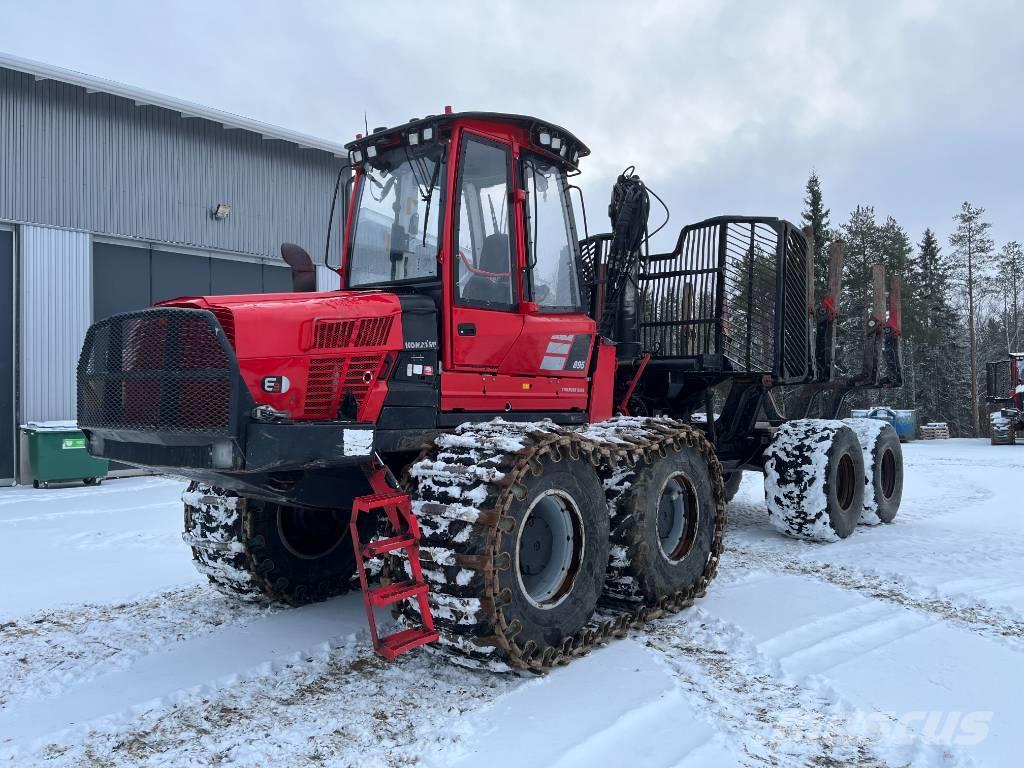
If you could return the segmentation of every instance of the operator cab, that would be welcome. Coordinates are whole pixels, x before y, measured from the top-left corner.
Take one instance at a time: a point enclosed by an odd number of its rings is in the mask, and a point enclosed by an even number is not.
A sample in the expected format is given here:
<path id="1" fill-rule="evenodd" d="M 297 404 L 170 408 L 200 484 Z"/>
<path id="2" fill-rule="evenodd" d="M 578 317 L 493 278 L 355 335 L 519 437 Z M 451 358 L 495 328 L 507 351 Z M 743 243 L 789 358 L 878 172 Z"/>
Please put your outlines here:
<path id="1" fill-rule="evenodd" d="M 347 194 L 350 212 L 340 272 L 343 290 L 376 290 L 430 296 L 437 307 L 443 411 L 489 411 L 497 405 L 505 411 L 586 411 L 587 401 L 586 379 L 595 336 L 595 324 L 586 311 L 580 273 L 580 247 L 569 192 L 569 177 L 589 150 L 567 130 L 526 116 L 470 112 L 429 116 L 391 129 L 379 129 L 346 145 L 355 171 Z"/>

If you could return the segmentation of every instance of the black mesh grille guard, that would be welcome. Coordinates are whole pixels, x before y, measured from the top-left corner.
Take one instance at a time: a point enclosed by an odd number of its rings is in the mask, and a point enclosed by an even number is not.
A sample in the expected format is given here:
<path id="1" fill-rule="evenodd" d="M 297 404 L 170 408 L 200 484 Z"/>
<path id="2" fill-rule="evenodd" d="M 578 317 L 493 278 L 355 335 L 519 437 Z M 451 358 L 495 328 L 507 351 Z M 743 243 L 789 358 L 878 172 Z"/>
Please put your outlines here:
<path id="1" fill-rule="evenodd" d="M 206 310 L 162 307 L 115 315 L 92 325 L 87 332 L 77 370 L 78 386 L 78 426 L 108 434 L 152 435 L 148 442 L 163 442 L 157 436 L 195 443 L 217 438 L 237 439 L 240 435 L 239 415 L 249 397 L 239 374 L 237 361 L 225 334 L 214 315 Z"/>

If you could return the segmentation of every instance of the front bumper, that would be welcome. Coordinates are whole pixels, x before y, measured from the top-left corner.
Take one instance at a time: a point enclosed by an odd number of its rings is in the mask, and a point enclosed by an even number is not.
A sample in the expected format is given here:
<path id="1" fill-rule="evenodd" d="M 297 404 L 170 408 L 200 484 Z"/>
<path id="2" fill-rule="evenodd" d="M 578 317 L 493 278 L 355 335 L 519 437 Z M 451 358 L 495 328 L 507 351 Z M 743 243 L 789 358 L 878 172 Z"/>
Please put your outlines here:
<path id="1" fill-rule="evenodd" d="M 93 325 L 87 333 L 78 368 L 78 420 L 92 454 L 134 466 L 165 470 L 205 470 L 230 473 L 258 473 L 349 465 L 364 462 L 373 451 L 374 429 L 347 422 L 265 422 L 253 417 L 255 403 L 242 378 L 235 353 L 216 317 L 208 310 L 160 307 L 113 316 Z"/>
<path id="2" fill-rule="evenodd" d="M 199 440 L 192 436 L 183 439 L 177 435 L 154 432 L 129 432 L 85 428 L 89 453 L 133 466 L 163 470 L 192 469 L 232 472 L 273 472 L 361 464 L 373 453 L 374 430 L 345 423 L 321 422 L 311 424 L 293 423 L 262 423 L 252 422 L 247 425 L 242 439 L 214 436 Z"/>

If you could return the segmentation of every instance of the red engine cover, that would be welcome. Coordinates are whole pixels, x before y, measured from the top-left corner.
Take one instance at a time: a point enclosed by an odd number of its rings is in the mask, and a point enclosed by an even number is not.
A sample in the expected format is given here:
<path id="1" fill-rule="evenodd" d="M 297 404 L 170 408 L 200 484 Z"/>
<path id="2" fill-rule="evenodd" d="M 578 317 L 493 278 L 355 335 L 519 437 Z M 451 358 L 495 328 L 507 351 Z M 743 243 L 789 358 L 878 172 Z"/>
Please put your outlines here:
<path id="1" fill-rule="evenodd" d="M 358 409 L 356 419 L 362 422 L 376 422 L 387 392 L 386 378 L 402 346 L 401 306 L 395 294 L 379 292 L 320 292 L 196 297 L 165 301 L 161 305 L 206 308 L 217 316 L 236 353 L 243 378 L 255 402 L 288 412 L 293 419 L 319 420 L 336 418 L 346 396 L 351 394 Z"/>

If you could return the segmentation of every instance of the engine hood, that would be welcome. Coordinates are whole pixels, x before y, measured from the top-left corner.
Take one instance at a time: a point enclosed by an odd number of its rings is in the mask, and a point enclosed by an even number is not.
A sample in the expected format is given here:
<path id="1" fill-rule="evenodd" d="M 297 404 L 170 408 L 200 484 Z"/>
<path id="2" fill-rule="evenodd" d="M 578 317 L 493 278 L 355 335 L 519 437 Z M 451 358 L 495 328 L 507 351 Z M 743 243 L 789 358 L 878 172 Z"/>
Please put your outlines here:
<path id="1" fill-rule="evenodd" d="M 393 322 L 401 313 L 401 306 L 397 295 L 378 291 L 333 291 L 326 292 L 184 297 L 162 302 L 163 306 L 182 306 L 209 309 L 218 317 L 239 358 L 274 357 L 309 353 L 315 350 L 346 349 L 357 347 L 402 349 L 400 322 Z M 360 327 L 374 320 L 381 322 L 372 323 L 376 332 L 360 334 Z"/>

